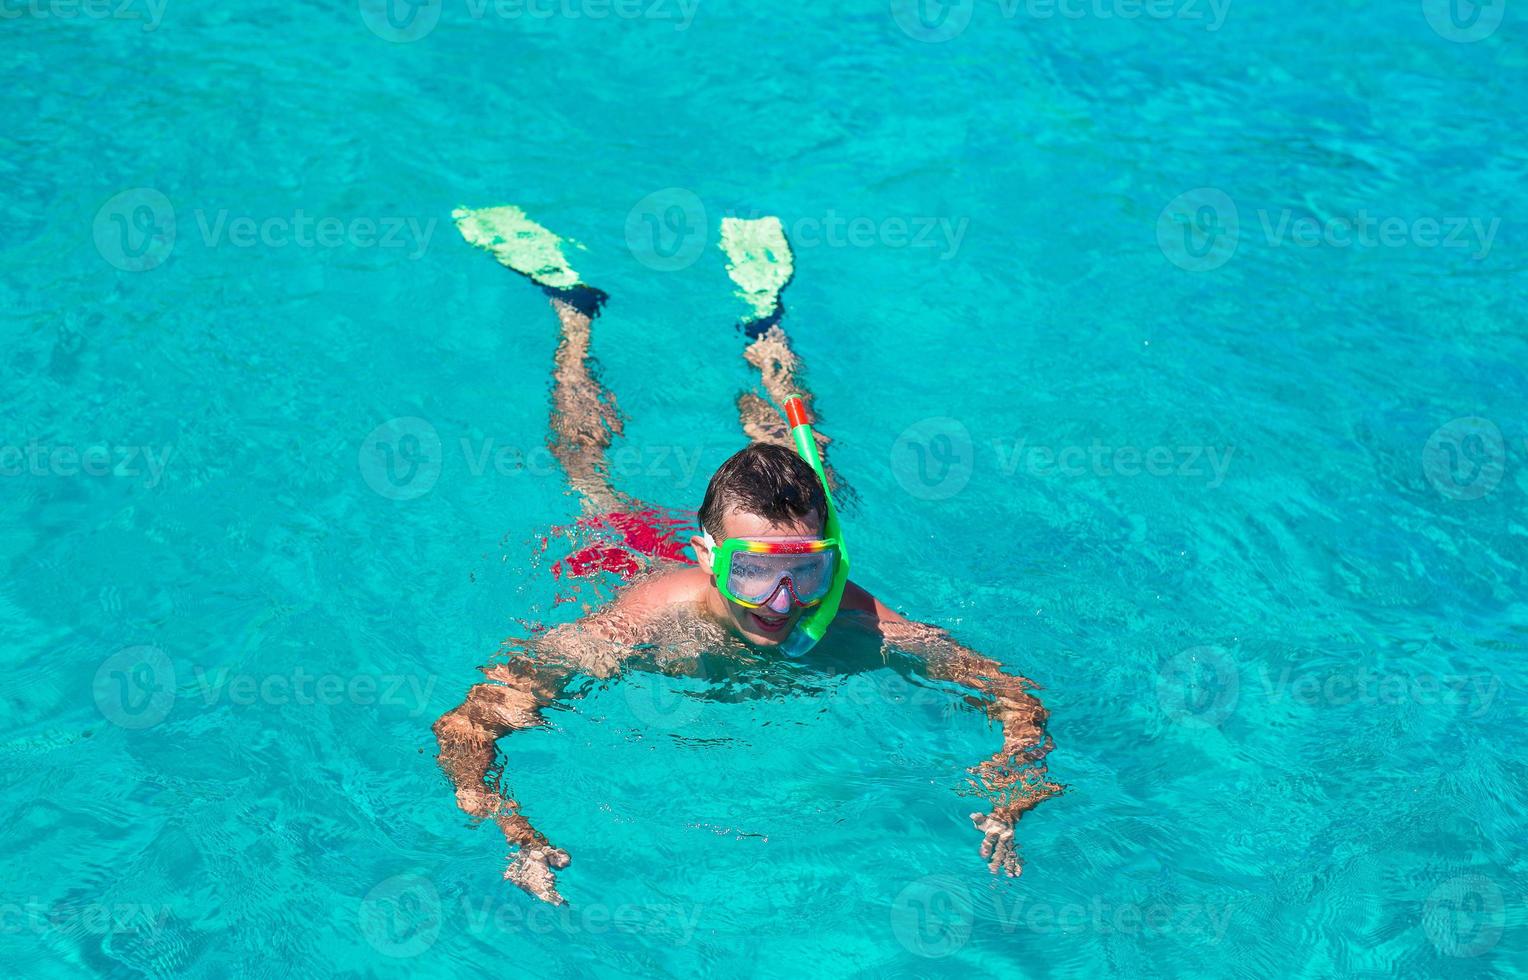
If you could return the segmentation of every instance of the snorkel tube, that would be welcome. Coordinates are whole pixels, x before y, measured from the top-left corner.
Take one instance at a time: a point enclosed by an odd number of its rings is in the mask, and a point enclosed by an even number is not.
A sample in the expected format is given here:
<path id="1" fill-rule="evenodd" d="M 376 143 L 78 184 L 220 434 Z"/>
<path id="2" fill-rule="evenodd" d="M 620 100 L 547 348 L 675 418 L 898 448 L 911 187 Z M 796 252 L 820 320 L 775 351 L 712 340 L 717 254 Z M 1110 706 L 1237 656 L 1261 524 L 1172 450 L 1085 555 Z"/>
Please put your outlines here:
<path id="1" fill-rule="evenodd" d="M 800 397 L 791 397 L 785 404 L 786 416 L 798 454 L 812 467 L 823 487 L 826 511 L 824 518 L 823 537 L 838 539 L 838 556 L 830 589 L 823 601 L 800 620 L 781 648 L 787 656 L 798 657 L 807 653 L 822 639 L 837 614 L 849 575 L 849 556 L 807 410 Z"/>

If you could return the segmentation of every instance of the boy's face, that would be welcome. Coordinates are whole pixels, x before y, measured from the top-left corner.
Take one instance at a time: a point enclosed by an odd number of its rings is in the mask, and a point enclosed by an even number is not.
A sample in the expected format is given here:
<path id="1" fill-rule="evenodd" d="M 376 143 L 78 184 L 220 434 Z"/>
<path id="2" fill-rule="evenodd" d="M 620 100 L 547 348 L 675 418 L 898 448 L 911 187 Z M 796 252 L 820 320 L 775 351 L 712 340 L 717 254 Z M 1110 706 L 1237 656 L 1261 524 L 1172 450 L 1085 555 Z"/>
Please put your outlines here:
<path id="1" fill-rule="evenodd" d="M 713 605 L 724 609 L 726 621 L 733 631 L 755 646 L 778 646 L 786 639 L 807 610 L 794 604 L 787 589 L 780 586 L 762 607 L 751 609 L 728 600 L 716 586 L 713 573 L 711 596 Z M 803 520 L 777 524 L 755 515 L 735 510 L 728 510 L 722 520 L 721 533 L 713 535 L 718 544 L 732 538 L 752 539 L 794 537 L 815 538 L 821 535 L 821 518 L 815 515 Z M 704 568 L 712 572 L 712 557 L 698 536 L 692 542 Z"/>

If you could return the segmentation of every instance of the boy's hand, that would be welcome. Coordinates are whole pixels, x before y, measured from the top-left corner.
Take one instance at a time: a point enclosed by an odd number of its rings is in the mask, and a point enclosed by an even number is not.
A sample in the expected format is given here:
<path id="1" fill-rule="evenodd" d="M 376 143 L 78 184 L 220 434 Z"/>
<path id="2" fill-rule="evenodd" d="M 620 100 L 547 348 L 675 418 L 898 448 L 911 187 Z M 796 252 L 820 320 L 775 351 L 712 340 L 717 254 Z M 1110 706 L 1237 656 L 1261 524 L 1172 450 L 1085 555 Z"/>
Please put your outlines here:
<path id="1" fill-rule="evenodd" d="M 996 810 L 991 814 L 975 813 L 970 814 L 973 824 L 985 836 L 979 852 L 982 858 L 989 859 L 989 869 L 993 874 L 1004 873 L 1011 877 L 1018 877 L 1022 871 L 1015 845 L 1014 824 L 1016 820 Z"/>
<path id="2" fill-rule="evenodd" d="M 566 851 L 547 845 L 528 845 L 520 848 L 504 873 L 505 878 L 533 896 L 555 906 L 568 904 L 556 889 L 555 871 L 567 867 L 571 860 Z"/>
<path id="3" fill-rule="evenodd" d="M 480 785 L 473 785 L 457 790 L 457 802 L 464 811 L 481 818 L 495 818 L 509 843 L 521 845 L 504 872 L 504 877 L 531 895 L 553 905 L 568 904 L 555 888 L 555 871 L 567 867 L 571 860 L 566 851 L 552 846 L 538 833 L 499 795 Z"/>

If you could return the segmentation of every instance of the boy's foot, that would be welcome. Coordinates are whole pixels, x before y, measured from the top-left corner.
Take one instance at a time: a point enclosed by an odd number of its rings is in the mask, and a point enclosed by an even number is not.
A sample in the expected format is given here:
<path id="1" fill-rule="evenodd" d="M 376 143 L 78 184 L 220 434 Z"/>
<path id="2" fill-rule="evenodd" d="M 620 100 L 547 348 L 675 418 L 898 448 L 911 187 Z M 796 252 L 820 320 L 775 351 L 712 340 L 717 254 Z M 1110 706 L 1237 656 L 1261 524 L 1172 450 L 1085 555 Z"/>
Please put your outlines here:
<path id="1" fill-rule="evenodd" d="M 749 304 L 751 316 L 743 325 L 744 332 L 755 338 L 778 320 L 782 311 L 779 295 L 794 274 L 793 256 L 778 217 L 771 216 L 755 219 L 722 218 L 720 246 L 729 259 L 727 272 L 738 288 L 738 294 Z"/>
<path id="2" fill-rule="evenodd" d="M 482 209 L 457 208 L 452 215 L 458 229 L 468 243 L 489 250 L 501 264 L 529 278 L 545 288 L 560 292 L 574 290 L 583 284 L 563 253 L 563 240 L 547 229 L 528 218 L 521 208 L 509 205 Z"/>

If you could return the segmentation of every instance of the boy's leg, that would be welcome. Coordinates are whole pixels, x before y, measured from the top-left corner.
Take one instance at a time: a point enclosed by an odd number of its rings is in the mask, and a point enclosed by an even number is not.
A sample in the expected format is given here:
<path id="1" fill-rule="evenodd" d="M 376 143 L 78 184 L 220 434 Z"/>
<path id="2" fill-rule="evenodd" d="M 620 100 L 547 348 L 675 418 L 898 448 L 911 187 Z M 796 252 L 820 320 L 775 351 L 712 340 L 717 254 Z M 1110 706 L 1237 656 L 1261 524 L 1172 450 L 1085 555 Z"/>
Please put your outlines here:
<path id="1" fill-rule="evenodd" d="M 623 434 L 624 420 L 614 395 L 599 382 L 594 374 L 595 362 L 590 352 L 593 316 L 597 315 L 598 302 L 589 303 L 592 297 L 570 297 L 553 294 L 551 302 L 561 325 L 561 336 L 554 362 L 553 408 L 550 420 L 549 449 L 568 475 L 570 485 L 582 496 L 586 513 L 605 514 L 630 507 L 631 500 L 611 487 L 606 453 L 615 437 Z"/>
<path id="2" fill-rule="evenodd" d="M 812 396 L 795 378 L 800 361 L 790 346 L 788 337 L 778 322 L 770 325 L 754 338 L 744 352 L 745 359 L 760 371 L 761 383 L 767 399 L 754 392 L 744 392 L 738 399 L 740 419 L 745 432 L 751 439 L 778 444 L 792 449 L 794 445 L 788 427 L 778 407 L 793 396 L 801 397 L 810 411 Z M 827 439 L 819 434 L 819 441 L 826 446 Z"/>
<path id="3" fill-rule="evenodd" d="M 744 358 L 760 371 L 762 387 L 768 400 L 754 392 L 744 392 L 737 401 L 743 431 L 750 439 L 794 449 L 794 443 L 780 409 L 790 397 L 801 397 L 811 413 L 812 395 L 797 377 L 801 365 L 780 322 L 785 312 L 779 296 L 794 274 L 793 255 L 777 217 L 754 219 L 723 218 L 720 245 L 729 258 L 728 273 L 739 288 L 738 293 L 750 306 L 751 316 L 740 327 L 750 339 Z M 850 492 L 826 458 L 829 439 L 818 430 L 816 434 L 830 486 L 837 492 Z"/>
<path id="4" fill-rule="evenodd" d="M 507 206 L 482 209 L 458 208 L 452 215 L 467 242 L 487 250 L 503 265 L 533 280 L 549 297 L 560 324 L 561 336 L 555 357 L 553 399 L 548 448 L 567 474 L 571 487 L 580 494 L 586 512 L 601 514 L 627 507 L 631 501 L 611 488 L 605 454 L 614 437 L 622 433 L 623 420 L 614 396 L 598 382 L 590 349 L 592 322 L 606 298 L 603 292 L 582 283 L 567 261 L 559 237 L 528 218 L 520 208 Z"/>

